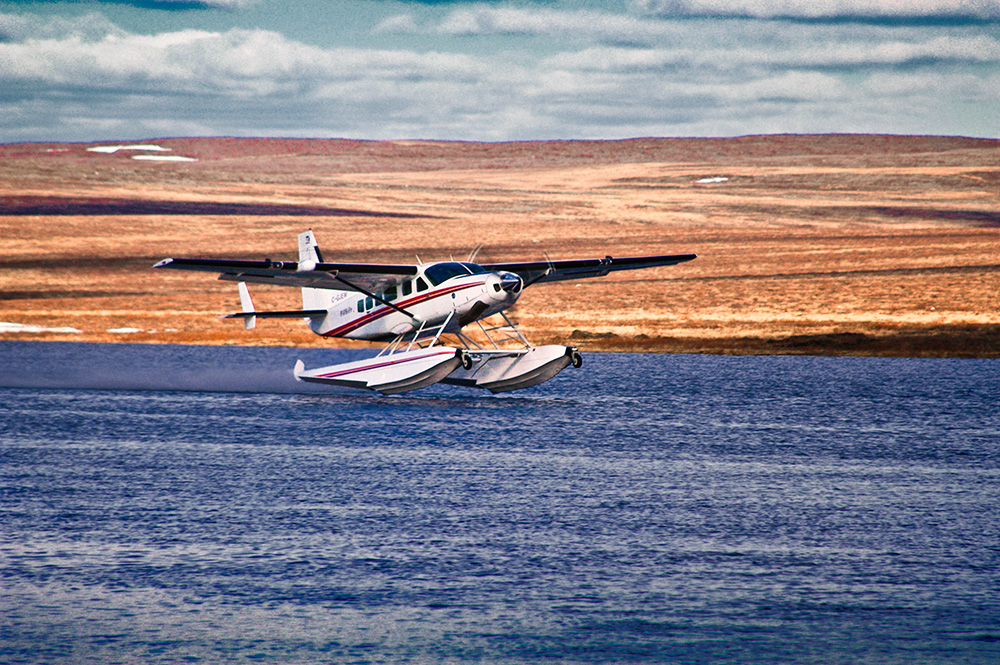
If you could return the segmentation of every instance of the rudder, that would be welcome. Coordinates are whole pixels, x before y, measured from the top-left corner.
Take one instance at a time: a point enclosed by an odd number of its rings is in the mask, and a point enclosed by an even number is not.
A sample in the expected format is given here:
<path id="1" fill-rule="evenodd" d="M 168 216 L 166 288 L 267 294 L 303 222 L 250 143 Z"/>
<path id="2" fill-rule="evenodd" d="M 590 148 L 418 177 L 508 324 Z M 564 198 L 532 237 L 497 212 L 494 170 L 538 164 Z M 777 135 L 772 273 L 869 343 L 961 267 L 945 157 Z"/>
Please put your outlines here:
<path id="1" fill-rule="evenodd" d="M 298 235 L 299 263 L 300 267 L 322 262 L 322 255 L 316 241 L 314 233 L 311 229 Z M 322 307 L 322 290 L 308 287 L 302 287 L 302 309 L 317 309 Z"/>
<path id="2" fill-rule="evenodd" d="M 322 256 L 315 238 L 314 232 L 311 229 L 298 235 L 299 263 L 310 262 L 322 263 Z"/>

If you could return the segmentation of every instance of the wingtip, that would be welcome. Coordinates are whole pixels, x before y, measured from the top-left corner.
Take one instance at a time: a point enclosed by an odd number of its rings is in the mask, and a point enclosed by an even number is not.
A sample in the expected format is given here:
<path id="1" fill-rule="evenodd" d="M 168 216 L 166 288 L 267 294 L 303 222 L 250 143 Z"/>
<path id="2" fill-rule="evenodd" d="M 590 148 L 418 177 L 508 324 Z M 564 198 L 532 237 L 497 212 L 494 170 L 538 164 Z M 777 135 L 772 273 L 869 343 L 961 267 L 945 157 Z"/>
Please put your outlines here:
<path id="1" fill-rule="evenodd" d="M 173 262 L 174 258 L 167 258 L 158 262 L 151 267 L 156 268 L 163 268 L 169 266 Z"/>

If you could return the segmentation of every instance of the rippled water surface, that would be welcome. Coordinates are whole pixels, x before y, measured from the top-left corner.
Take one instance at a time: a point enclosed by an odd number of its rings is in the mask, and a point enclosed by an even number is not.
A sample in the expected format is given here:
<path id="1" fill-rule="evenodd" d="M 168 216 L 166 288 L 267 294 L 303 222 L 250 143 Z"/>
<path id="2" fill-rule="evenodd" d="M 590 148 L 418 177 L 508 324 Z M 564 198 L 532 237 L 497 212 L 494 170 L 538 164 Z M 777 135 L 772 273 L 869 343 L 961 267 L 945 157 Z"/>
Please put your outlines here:
<path id="1" fill-rule="evenodd" d="M 583 367 L 535 388 L 498 397 L 446 385 L 393 398 L 296 384 L 289 371 L 297 356 L 311 366 L 349 359 L 345 351 L 3 342 L 0 356 L 0 662 L 54 663 L 297 662 L 414 663 L 1000 663 L 1000 365 L 999 361 L 588 354 Z"/>

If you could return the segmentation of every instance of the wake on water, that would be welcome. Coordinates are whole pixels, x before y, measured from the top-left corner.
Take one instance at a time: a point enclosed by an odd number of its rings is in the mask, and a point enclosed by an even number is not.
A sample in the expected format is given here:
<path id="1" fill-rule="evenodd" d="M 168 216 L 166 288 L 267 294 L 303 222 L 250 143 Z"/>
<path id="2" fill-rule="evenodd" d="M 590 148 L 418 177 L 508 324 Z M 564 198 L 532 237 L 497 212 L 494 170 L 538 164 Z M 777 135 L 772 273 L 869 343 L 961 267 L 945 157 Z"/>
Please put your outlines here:
<path id="1" fill-rule="evenodd" d="M 343 393 L 340 389 L 297 382 L 292 372 L 295 361 L 301 357 L 308 365 L 331 364 L 356 360 L 374 355 L 376 351 L 333 349 L 302 349 L 274 347 L 189 346 L 181 345 L 18 342 L 0 342 L 0 387 L 53 389 L 183 391 L 264 393 Z"/>

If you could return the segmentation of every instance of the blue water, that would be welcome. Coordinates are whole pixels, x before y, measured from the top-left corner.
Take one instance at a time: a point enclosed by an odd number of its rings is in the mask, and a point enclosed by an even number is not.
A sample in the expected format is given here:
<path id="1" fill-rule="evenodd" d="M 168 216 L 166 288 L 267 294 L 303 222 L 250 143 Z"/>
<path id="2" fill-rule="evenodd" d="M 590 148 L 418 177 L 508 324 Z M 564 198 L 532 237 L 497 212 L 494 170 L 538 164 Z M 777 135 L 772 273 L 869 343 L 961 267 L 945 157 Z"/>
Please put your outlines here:
<path id="1" fill-rule="evenodd" d="M 1000 361 L 586 354 L 585 365 L 536 388 L 498 396 L 445 386 L 394 397 L 296 384 L 289 371 L 297 356 L 311 366 L 349 359 L 344 351 L 3 342 L 0 356 L 0 663 L 845 663 L 1000 663 Z"/>

